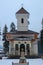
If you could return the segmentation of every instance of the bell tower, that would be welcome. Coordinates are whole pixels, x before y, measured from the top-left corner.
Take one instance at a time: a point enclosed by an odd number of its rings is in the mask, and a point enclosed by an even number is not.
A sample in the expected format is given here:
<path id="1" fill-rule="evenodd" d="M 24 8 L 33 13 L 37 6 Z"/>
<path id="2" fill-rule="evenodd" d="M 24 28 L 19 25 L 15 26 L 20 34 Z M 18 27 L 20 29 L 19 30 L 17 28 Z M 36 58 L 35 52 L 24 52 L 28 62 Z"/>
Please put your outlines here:
<path id="1" fill-rule="evenodd" d="M 22 6 L 21 9 L 16 12 L 17 24 L 17 31 L 28 31 L 28 27 L 29 21 L 28 23 L 29 14 Z"/>

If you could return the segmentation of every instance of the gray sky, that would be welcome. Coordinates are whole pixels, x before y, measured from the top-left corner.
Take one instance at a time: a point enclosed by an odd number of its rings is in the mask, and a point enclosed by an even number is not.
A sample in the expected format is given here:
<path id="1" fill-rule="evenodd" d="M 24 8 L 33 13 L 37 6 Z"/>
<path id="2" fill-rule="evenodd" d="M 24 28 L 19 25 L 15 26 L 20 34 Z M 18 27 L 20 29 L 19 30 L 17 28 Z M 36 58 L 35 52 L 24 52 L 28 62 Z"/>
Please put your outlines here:
<path id="1" fill-rule="evenodd" d="M 30 13 L 29 23 L 30 21 L 29 29 L 37 32 L 40 32 L 42 25 L 41 27 L 41 23 L 43 16 L 43 0 L 0 0 L 0 27 L 3 28 L 6 23 L 8 27 L 9 28 L 12 21 L 14 22 L 16 26 L 17 26 L 16 22 L 17 23 L 15 14 L 21 7 L 22 2 L 23 3 L 23 7 Z"/>

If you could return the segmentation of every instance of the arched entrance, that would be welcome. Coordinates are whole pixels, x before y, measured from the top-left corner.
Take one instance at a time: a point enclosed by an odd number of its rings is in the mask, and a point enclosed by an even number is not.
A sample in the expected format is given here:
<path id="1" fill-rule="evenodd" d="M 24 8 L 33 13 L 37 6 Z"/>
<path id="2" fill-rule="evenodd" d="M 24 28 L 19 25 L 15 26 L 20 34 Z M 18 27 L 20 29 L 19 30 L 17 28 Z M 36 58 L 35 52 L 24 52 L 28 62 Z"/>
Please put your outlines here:
<path id="1" fill-rule="evenodd" d="M 26 45 L 22 44 L 20 46 L 20 55 L 22 50 L 22 48 L 25 53 L 25 46 Z"/>
<path id="2" fill-rule="evenodd" d="M 29 57 L 30 53 L 29 44 L 26 45 L 27 54 Z"/>

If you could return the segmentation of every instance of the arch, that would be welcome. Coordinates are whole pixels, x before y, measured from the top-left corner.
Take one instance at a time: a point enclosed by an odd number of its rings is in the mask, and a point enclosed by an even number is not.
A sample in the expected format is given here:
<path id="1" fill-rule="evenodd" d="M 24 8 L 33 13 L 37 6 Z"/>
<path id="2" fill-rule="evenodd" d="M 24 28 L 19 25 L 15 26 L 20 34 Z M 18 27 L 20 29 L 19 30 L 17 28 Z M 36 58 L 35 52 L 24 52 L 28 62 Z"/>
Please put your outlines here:
<path id="1" fill-rule="evenodd" d="M 26 45 L 22 44 L 20 46 L 20 53 L 22 50 L 22 48 L 25 53 L 25 46 Z"/>
<path id="2" fill-rule="evenodd" d="M 18 50 L 18 44 L 15 44 L 15 50 Z"/>
<path id="3" fill-rule="evenodd" d="M 30 55 L 30 51 L 29 46 L 31 45 L 27 44 L 26 45 L 27 55 Z"/>
<path id="4" fill-rule="evenodd" d="M 22 25 L 24 23 L 24 19 L 22 17 L 21 21 Z"/>

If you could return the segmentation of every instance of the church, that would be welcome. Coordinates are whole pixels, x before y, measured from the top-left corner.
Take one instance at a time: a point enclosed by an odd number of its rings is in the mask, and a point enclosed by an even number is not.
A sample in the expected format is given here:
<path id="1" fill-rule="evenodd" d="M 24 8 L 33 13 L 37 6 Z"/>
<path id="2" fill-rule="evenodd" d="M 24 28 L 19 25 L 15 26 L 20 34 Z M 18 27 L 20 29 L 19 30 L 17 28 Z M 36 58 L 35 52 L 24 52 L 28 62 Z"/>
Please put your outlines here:
<path id="1" fill-rule="evenodd" d="M 13 56 L 11 55 L 16 56 L 20 56 L 21 54 L 21 50 L 23 49 L 25 56 L 38 56 L 38 37 L 39 33 L 28 29 L 29 23 L 28 18 L 29 20 L 29 14 L 30 16 L 29 12 L 24 9 L 24 7 L 22 7 L 16 12 L 17 26 L 17 30 L 14 31 L 16 32 L 7 32 L 6 37 L 6 38 L 9 42 L 9 53 L 8 51 L 9 56 Z"/>

